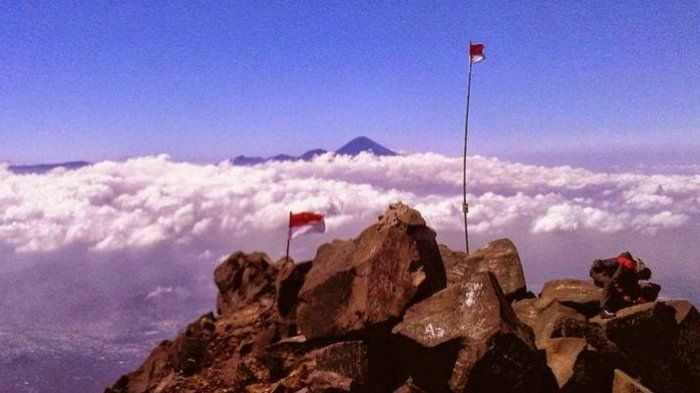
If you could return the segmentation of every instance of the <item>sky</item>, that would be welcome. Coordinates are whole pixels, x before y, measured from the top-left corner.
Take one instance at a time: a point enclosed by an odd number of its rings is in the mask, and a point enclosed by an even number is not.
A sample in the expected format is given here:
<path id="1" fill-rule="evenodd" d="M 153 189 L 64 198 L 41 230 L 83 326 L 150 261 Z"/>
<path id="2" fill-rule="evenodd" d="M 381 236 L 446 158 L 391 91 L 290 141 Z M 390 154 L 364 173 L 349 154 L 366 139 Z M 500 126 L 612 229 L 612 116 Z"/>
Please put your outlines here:
<path id="1" fill-rule="evenodd" d="M 600 1 L 324 2 L 233 2 L 218 4 L 207 2 L 0 2 L 0 161 L 18 164 L 81 160 L 96 161 L 167 153 L 175 160 L 213 162 L 239 155 L 297 154 L 315 147 L 334 149 L 357 135 L 366 135 L 400 152 L 432 151 L 450 156 L 461 155 L 467 68 L 466 46 L 470 40 L 486 44 L 486 60 L 474 66 L 470 152 L 539 163 L 599 160 L 597 156 L 636 156 L 639 162 L 694 164 L 700 151 L 700 6 L 697 1 Z"/>

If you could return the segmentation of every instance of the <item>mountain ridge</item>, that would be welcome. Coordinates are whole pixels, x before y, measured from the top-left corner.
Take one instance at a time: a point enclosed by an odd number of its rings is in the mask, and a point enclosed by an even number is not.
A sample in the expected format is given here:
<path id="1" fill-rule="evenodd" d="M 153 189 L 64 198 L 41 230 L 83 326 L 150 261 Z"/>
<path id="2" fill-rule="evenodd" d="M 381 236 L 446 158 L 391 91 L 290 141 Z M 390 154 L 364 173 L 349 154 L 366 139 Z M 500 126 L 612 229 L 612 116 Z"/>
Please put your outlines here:
<path id="1" fill-rule="evenodd" d="M 41 164 L 19 165 L 10 165 L 8 168 L 9 171 L 15 174 L 41 174 L 46 173 L 54 169 L 59 168 L 64 168 L 68 170 L 73 170 L 88 166 L 92 163 L 85 161 L 66 161 L 68 162 L 56 163 Z"/>
<path id="2" fill-rule="evenodd" d="M 335 154 L 344 155 L 356 156 L 363 152 L 367 152 L 376 156 L 395 156 L 399 154 L 365 136 L 360 136 L 353 139 L 334 151 Z M 250 156 L 240 155 L 229 161 L 234 165 L 245 166 L 252 166 L 271 161 L 279 162 L 288 161 L 307 161 L 311 160 L 317 156 L 330 152 L 324 149 L 317 148 L 309 150 L 298 156 L 281 153 L 267 158 L 256 156 Z M 67 170 L 76 170 L 93 164 L 91 162 L 78 160 L 55 163 L 19 165 L 12 165 L 8 166 L 8 170 L 13 173 L 18 175 L 31 174 L 44 174 L 58 168 L 63 168 Z"/>
<path id="3" fill-rule="evenodd" d="M 364 152 L 377 156 L 395 156 L 399 154 L 365 136 L 359 136 L 348 142 L 333 152 L 340 155 L 356 156 Z M 327 150 L 318 148 L 309 150 L 298 156 L 294 156 L 286 154 L 279 154 L 265 158 L 257 156 L 250 156 L 240 155 L 231 160 L 233 165 L 246 166 L 250 166 L 272 161 L 278 162 L 291 161 L 307 161 L 312 159 L 316 156 L 331 152 Z"/>

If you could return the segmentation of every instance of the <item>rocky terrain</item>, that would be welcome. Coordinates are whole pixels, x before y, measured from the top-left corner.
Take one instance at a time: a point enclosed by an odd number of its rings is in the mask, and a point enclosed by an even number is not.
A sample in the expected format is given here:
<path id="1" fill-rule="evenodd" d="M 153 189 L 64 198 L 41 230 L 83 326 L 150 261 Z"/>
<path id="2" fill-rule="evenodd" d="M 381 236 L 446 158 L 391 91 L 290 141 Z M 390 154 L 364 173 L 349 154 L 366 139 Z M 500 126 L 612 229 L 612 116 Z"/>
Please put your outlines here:
<path id="1" fill-rule="evenodd" d="M 615 318 L 604 320 L 597 317 L 602 290 L 589 280 L 562 279 L 548 282 L 537 297 L 528 291 L 517 248 L 509 239 L 498 239 L 470 255 L 436 244 L 436 235 L 417 211 L 397 203 L 354 240 L 335 240 L 320 247 L 313 261 L 298 263 L 288 260 L 273 262 L 265 253 L 233 253 L 213 273 L 219 291 L 216 312 L 203 315 L 172 341 L 163 341 L 135 372 L 122 376 L 105 392 L 266 392 L 270 393 L 359 392 L 510 392 L 533 393 L 560 392 L 696 392 L 700 382 L 700 315 L 694 305 L 684 300 L 653 301 L 621 310 Z"/>

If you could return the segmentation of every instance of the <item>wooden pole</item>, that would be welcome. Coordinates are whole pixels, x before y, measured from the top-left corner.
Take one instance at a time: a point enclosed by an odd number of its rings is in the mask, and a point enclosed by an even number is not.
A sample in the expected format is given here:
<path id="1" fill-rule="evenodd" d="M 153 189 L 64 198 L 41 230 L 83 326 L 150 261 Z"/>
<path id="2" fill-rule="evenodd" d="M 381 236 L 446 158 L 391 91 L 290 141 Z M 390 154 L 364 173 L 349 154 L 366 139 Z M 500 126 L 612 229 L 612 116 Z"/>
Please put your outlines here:
<path id="1" fill-rule="evenodd" d="M 291 225 L 292 217 L 292 213 L 290 210 L 289 215 L 288 229 L 287 238 L 286 251 L 285 258 L 285 262 L 289 261 L 289 252 L 291 236 Z"/>
<path id="2" fill-rule="evenodd" d="M 468 129 L 469 115 L 470 101 L 471 79 L 472 71 L 471 42 L 470 40 L 468 51 L 469 61 L 468 84 L 466 103 L 464 138 L 463 165 L 463 202 L 462 207 L 464 219 L 465 245 L 466 253 L 469 254 L 468 218 L 467 216 L 468 212 L 468 205 L 466 197 L 466 180 L 466 169 L 467 145 Z"/>

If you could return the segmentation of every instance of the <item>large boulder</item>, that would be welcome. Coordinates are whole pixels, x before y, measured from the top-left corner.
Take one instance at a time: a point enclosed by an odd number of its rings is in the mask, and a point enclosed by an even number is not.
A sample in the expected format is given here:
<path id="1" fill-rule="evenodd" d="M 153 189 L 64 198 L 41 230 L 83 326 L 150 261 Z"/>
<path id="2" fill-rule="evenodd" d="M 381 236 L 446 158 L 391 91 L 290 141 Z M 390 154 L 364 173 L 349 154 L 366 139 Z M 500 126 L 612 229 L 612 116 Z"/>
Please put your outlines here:
<path id="1" fill-rule="evenodd" d="M 289 374 L 305 374 L 304 369 L 310 372 L 314 371 L 332 374 L 321 374 L 321 381 L 330 376 L 332 381 L 348 381 L 344 386 L 351 386 L 353 392 L 374 393 L 380 393 L 391 391 L 405 380 L 405 376 L 396 365 L 396 348 L 391 337 L 385 337 L 381 339 L 340 341 L 318 348 L 323 342 L 307 342 L 309 352 L 303 355 L 304 360 L 294 365 L 297 371 Z M 291 343 L 288 339 L 285 344 L 277 343 L 270 348 L 274 351 L 278 351 L 279 344 L 287 346 Z M 290 385 L 290 381 L 286 379 L 285 384 Z"/>
<path id="2" fill-rule="evenodd" d="M 297 323 L 302 333 L 309 338 L 334 337 L 344 336 L 353 333 L 369 333 L 377 328 L 381 330 L 387 328 L 391 320 L 398 320 L 409 305 L 434 293 L 446 286 L 445 273 L 433 230 L 428 227 L 419 213 L 400 202 L 391 206 L 378 222 L 364 230 L 357 239 L 345 241 L 336 240 L 319 248 L 299 294 L 299 302 L 297 310 Z"/>
<path id="3" fill-rule="evenodd" d="M 524 299 L 518 300 L 512 303 L 512 307 L 519 320 L 534 329 L 537 321 L 542 313 L 544 311 L 557 301 L 553 299 L 531 298 Z"/>
<path id="4" fill-rule="evenodd" d="M 562 305 L 560 303 L 555 301 L 538 316 L 533 328 L 536 340 L 550 339 L 556 331 L 559 331 L 565 324 L 569 323 L 573 320 L 583 322 L 587 319 L 584 316 L 573 309 Z"/>
<path id="5" fill-rule="evenodd" d="M 149 355 L 142 365 L 132 373 L 126 375 L 122 375 L 114 385 L 106 389 L 104 393 L 137 393 L 151 391 L 163 380 L 174 373 L 172 372 L 170 361 L 172 349 L 172 342 L 167 340 L 161 342 Z"/>
<path id="6" fill-rule="evenodd" d="M 598 314 L 603 296 L 603 289 L 596 286 L 592 280 L 564 279 L 548 281 L 543 287 L 540 296 L 541 298 L 549 300 L 555 300 L 565 306 L 570 307 L 587 316 L 593 316 Z"/>
<path id="7" fill-rule="evenodd" d="M 630 370 L 629 366 L 632 362 L 629 356 L 625 353 L 613 342 L 606 337 L 605 333 L 601 327 L 584 319 L 574 318 L 563 318 L 555 325 L 554 329 L 551 333 L 551 338 L 581 338 L 585 340 L 591 348 L 594 348 L 596 354 L 602 363 L 603 370 L 609 377 L 614 369 L 619 368 Z M 542 346 L 540 342 L 547 339 L 538 340 L 538 345 Z"/>
<path id="8" fill-rule="evenodd" d="M 615 318 L 604 319 L 599 316 L 592 318 L 590 322 L 600 326 L 608 338 L 624 351 L 629 352 L 660 353 L 668 352 L 677 333 L 675 315 L 675 309 L 660 302 L 655 302 L 636 305 L 619 310 Z"/>
<path id="9" fill-rule="evenodd" d="M 191 374 L 199 370 L 203 365 L 205 361 L 205 356 L 207 348 L 215 331 L 214 317 L 212 313 L 201 316 L 196 322 L 189 324 L 184 333 L 177 337 L 172 346 L 172 366 L 179 373 L 187 375 Z"/>
<path id="10" fill-rule="evenodd" d="M 471 254 L 451 250 L 445 245 L 440 246 L 441 255 L 444 262 L 448 281 L 448 285 L 461 282 L 465 276 L 469 276 L 472 272 L 490 272 L 494 274 L 508 300 L 524 297 L 527 293 L 525 278 L 520 258 L 517 249 L 510 239 L 503 238 L 488 243 Z"/>
<path id="11" fill-rule="evenodd" d="M 697 386 L 700 386 L 700 314 L 695 306 L 690 302 L 683 300 L 673 300 L 664 302 L 675 310 L 675 318 L 678 328 L 678 333 L 673 343 L 673 354 L 675 359 L 680 363 L 687 367 Z"/>
<path id="12" fill-rule="evenodd" d="M 546 352 L 548 366 L 549 366 L 556 378 L 560 392 L 576 393 L 609 392 L 612 378 L 612 370 L 606 370 L 604 363 L 595 350 L 582 338 L 567 338 L 560 338 L 538 340 L 538 346 Z"/>
<path id="13" fill-rule="evenodd" d="M 339 342 L 320 349 L 315 352 L 313 356 L 316 363 L 316 369 L 322 371 L 327 371 L 336 373 L 352 379 L 354 384 L 361 385 L 366 385 L 369 380 L 369 348 L 364 342 L 356 340 L 354 341 Z"/>
<path id="14" fill-rule="evenodd" d="M 612 393 L 653 393 L 652 391 L 645 387 L 635 379 L 626 374 L 620 370 L 614 370 L 614 379 L 613 384 Z"/>
<path id="15" fill-rule="evenodd" d="M 416 384 L 430 392 L 450 391 L 455 392 L 545 392 L 554 389 L 554 381 L 545 364 L 543 357 L 535 347 L 533 335 L 530 329 L 518 320 L 505 297 L 494 275 L 490 273 L 472 273 L 459 284 L 451 286 L 408 309 L 402 322 L 394 327 L 393 332 L 407 338 L 417 344 L 413 355 L 405 357 Z"/>
<path id="16" fill-rule="evenodd" d="M 639 376 L 643 384 L 658 393 L 691 391 L 693 383 L 687 366 L 677 360 L 674 350 L 674 344 L 677 340 L 679 332 L 676 317 L 676 309 L 662 302 L 654 302 L 637 305 L 619 310 L 615 318 L 605 319 L 598 317 L 592 318 L 590 322 L 599 326 L 607 338 L 616 344 L 628 357 L 630 361 L 620 368 L 634 376 Z"/>
<path id="17" fill-rule="evenodd" d="M 219 292 L 217 298 L 217 312 L 221 315 L 229 314 L 259 300 L 263 296 L 273 297 L 275 293 L 275 281 L 277 269 L 266 254 L 258 252 L 247 254 L 239 251 L 232 254 L 215 269 L 214 280 Z"/>
<path id="18" fill-rule="evenodd" d="M 282 262 L 276 282 L 276 306 L 278 314 L 285 319 L 289 318 L 293 319 L 295 315 L 298 298 L 298 294 L 304 282 L 306 275 L 311 268 L 312 262 L 308 261 L 297 264 L 291 260 Z"/>
<path id="19" fill-rule="evenodd" d="M 531 298 L 517 301 L 512 304 L 513 309 L 520 321 L 532 328 L 535 335 L 536 340 L 551 338 L 555 332 L 572 319 L 582 322 L 586 320 L 585 316 L 581 314 L 572 308 L 564 306 L 556 300 L 549 298 Z"/>
<path id="20" fill-rule="evenodd" d="M 350 378 L 341 374 L 329 371 L 317 371 L 312 372 L 308 378 L 305 381 L 309 393 L 347 393 L 356 392 L 358 389 L 354 381 Z"/>
<path id="21" fill-rule="evenodd" d="M 137 393 L 157 391 L 164 391 L 165 387 L 171 385 L 176 378 L 183 376 L 189 376 L 200 370 L 207 362 L 206 356 L 207 350 L 215 331 L 215 317 L 211 312 L 202 316 L 196 321 L 188 325 L 184 332 L 179 335 L 174 341 L 162 341 L 151 353 L 141 366 L 133 372 L 123 376 L 111 387 L 106 389 L 106 393 Z"/>

